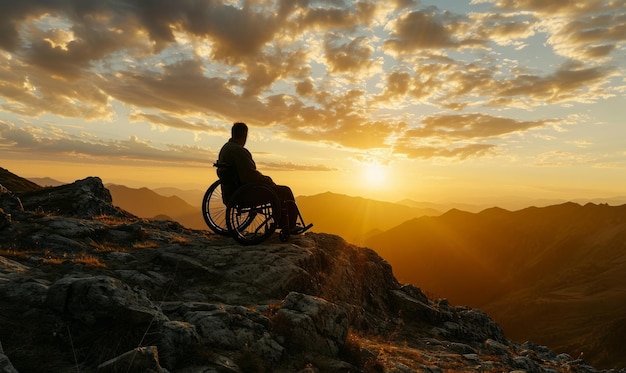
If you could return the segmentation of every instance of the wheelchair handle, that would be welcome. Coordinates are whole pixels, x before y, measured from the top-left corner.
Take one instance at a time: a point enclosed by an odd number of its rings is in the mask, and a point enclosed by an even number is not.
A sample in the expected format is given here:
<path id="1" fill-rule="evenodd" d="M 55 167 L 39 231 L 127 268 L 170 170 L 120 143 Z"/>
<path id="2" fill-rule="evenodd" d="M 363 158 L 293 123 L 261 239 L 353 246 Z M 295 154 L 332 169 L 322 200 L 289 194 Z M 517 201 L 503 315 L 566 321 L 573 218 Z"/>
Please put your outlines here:
<path id="1" fill-rule="evenodd" d="M 217 162 L 213 163 L 213 167 L 220 168 L 226 168 L 230 167 L 230 164 L 228 163 L 221 162 L 219 161 L 215 161 Z"/>

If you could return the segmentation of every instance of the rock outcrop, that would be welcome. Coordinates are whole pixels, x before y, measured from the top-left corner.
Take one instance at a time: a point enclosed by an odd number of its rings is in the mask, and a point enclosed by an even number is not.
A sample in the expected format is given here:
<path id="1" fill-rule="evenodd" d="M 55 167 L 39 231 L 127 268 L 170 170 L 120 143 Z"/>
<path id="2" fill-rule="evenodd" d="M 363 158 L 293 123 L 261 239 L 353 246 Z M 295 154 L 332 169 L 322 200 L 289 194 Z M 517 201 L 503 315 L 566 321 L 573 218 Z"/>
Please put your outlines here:
<path id="1" fill-rule="evenodd" d="M 397 283 L 388 264 L 371 250 L 350 245 L 337 236 L 310 233 L 285 243 L 274 237 L 259 246 L 240 246 L 233 241 L 201 230 L 190 230 L 172 221 L 143 220 L 112 206 L 110 195 L 98 178 L 90 178 L 67 185 L 24 192 L 18 197 L 3 187 L 0 194 L 0 372 L 299 372 L 434 372 L 457 371 L 596 372 L 582 360 L 528 342 L 521 345 L 507 340 L 499 326 L 484 313 L 476 309 L 451 305 L 444 299 L 430 299 L 417 287 Z"/>

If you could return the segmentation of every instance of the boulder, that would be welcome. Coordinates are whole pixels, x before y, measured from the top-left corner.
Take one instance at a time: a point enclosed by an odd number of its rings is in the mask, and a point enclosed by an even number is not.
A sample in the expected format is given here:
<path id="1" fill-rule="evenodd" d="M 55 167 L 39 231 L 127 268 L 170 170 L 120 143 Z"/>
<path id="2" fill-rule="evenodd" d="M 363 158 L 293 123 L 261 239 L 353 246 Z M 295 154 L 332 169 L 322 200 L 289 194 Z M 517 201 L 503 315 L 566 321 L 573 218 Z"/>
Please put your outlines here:
<path id="1" fill-rule="evenodd" d="M 13 192 L 8 189 L 1 184 L 0 185 L 0 207 L 5 213 L 9 214 L 15 211 L 23 211 L 24 209 L 21 201 L 18 197 L 13 194 Z"/>
<path id="2" fill-rule="evenodd" d="M 131 324 L 146 324 L 155 321 L 166 321 L 167 317 L 148 299 L 145 292 L 132 290 L 126 283 L 108 276 L 96 276 L 94 277 L 65 277 L 51 285 L 47 295 L 47 303 L 52 309 L 65 314 L 88 325 L 104 320 L 120 322 L 127 322 Z"/>
<path id="3" fill-rule="evenodd" d="M 335 356 L 344 344 L 348 333 L 348 316 L 344 309 L 337 305 L 320 298 L 292 291 L 284 300 L 273 321 L 273 329 L 281 336 L 285 338 L 285 344 L 292 349 L 310 351 L 324 355 Z"/>
<path id="4" fill-rule="evenodd" d="M 132 215 L 112 205 L 112 198 L 110 193 L 104 186 L 100 178 L 96 177 L 88 177 L 88 178 L 76 181 L 73 183 L 55 187 L 43 188 L 39 190 L 28 192 L 21 195 L 21 201 L 25 210 L 36 211 L 41 211 L 45 213 L 51 214 L 68 216 L 80 218 L 91 218 L 99 215 L 120 216 L 130 217 Z"/>
<path id="5" fill-rule="evenodd" d="M 279 361 L 282 356 L 284 349 L 273 337 L 268 329 L 269 321 L 265 316 L 258 312 L 245 307 L 214 304 L 205 304 L 190 311 L 185 314 L 185 321 L 193 325 L 198 332 L 202 344 L 216 348 L 234 351 L 240 350 L 244 345 L 246 353 L 259 357 L 271 364 Z"/>

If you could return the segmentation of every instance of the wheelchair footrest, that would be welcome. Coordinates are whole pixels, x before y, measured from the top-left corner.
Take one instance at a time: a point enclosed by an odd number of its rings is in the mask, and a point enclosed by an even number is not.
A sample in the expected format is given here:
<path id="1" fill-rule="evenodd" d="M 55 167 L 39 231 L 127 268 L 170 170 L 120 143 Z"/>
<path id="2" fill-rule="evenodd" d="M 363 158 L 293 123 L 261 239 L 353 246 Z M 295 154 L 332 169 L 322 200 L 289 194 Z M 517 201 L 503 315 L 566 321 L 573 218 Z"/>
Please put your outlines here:
<path id="1" fill-rule="evenodd" d="M 306 226 L 302 227 L 303 226 L 296 226 L 291 232 L 291 234 L 297 235 L 305 232 L 310 229 L 314 225 L 311 223 Z"/>

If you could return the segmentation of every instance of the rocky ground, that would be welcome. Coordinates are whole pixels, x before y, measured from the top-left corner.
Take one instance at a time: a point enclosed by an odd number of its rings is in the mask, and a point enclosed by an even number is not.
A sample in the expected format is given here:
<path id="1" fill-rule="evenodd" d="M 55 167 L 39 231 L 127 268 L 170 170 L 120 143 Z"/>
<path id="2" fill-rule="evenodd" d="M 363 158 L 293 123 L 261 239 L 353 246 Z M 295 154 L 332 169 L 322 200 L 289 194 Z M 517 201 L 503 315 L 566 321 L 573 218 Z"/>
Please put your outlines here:
<path id="1" fill-rule="evenodd" d="M 171 221 L 149 221 L 135 217 L 113 206 L 110 195 L 98 178 L 90 178 L 67 185 L 16 193 L 0 186 L 0 372 L 419 372 L 597 372 L 580 358 L 554 352 L 529 342 L 520 345 L 507 340 L 500 327 L 481 310 L 450 305 L 445 299 L 429 299 L 417 287 L 401 285 L 393 276 L 390 266 L 373 251 L 351 245 L 337 236 L 309 233 L 284 243 L 273 237 L 261 245 L 245 247 L 206 231 L 191 230 Z"/>

